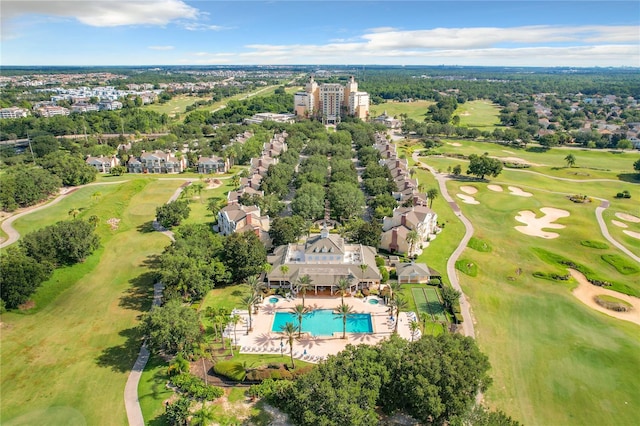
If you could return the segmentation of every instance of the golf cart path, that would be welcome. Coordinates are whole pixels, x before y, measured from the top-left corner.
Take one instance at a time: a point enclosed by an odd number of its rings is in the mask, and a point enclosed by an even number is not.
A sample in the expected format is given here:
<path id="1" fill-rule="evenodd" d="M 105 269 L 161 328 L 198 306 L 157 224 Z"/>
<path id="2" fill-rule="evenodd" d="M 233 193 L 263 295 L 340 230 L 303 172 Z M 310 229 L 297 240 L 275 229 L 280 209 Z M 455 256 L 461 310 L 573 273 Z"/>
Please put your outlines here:
<path id="1" fill-rule="evenodd" d="M 124 391 L 124 400 L 129 426 L 144 426 L 145 424 L 138 398 L 138 387 L 141 375 L 149 359 L 150 353 L 145 342 L 142 346 L 126 383 Z M 153 306 L 159 306 L 161 303 L 162 292 L 165 286 L 161 283 L 154 284 Z"/>
<path id="2" fill-rule="evenodd" d="M 0 248 L 4 248 L 12 244 L 18 240 L 20 236 L 19 232 L 13 228 L 13 222 L 18 219 L 29 214 L 49 207 L 58 203 L 73 193 L 82 188 L 90 186 L 108 185 L 124 183 L 128 181 L 115 181 L 113 182 L 99 182 L 68 188 L 67 192 L 61 193 L 52 200 L 33 206 L 22 209 L 17 213 L 9 217 L 0 224 L 1 229 L 7 234 L 8 238 L 0 244 Z"/>
<path id="3" fill-rule="evenodd" d="M 465 227 L 465 234 L 457 247 L 447 261 L 447 274 L 452 287 L 461 293 L 460 300 L 461 312 L 464 320 L 462 324 L 464 335 L 475 338 L 474 318 L 471 312 L 471 308 L 459 283 L 455 267 L 455 263 L 467 246 L 469 241 L 473 235 L 474 229 L 472 224 L 462 213 L 456 202 L 449 194 L 446 185 L 447 176 L 439 173 L 429 165 L 418 160 L 418 152 L 413 152 L 412 157 L 416 164 L 426 168 L 433 174 L 439 185 L 440 192 L 445 200 L 446 200 Z"/>

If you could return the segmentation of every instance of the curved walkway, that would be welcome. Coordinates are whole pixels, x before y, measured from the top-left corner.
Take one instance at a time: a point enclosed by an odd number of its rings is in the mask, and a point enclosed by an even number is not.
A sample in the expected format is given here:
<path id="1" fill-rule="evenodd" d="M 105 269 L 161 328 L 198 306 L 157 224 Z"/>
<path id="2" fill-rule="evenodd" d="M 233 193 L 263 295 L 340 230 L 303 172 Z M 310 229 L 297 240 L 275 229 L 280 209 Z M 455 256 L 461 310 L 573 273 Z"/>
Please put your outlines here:
<path id="1" fill-rule="evenodd" d="M 150 353 L 145 342 L 142 346 L 126 383 L 124 393 L 124 400 L 129 426 L 144 426 L 145 424 L 138 398 L 138 387 L 141 375 L 149 359 Z M 159 306 L 161 303 L 162 292 L 165 286 L 161 283 L 154 284 L 153 306 Z"/>
<path id="2" fill-rule="evenodd" d="M 89 186 L 107 185 L 123 183 L 128 181 L 116 181 L 112 182 L 97 182 L 70 188 L 67 192 L 61 194 L 51 201 L 35 206 L 29 207 L 20 212 L 9 217 L 0 224 L 1 229 L 6 233 L 8 237 L 7 240 L 0 243 L 0 248 L 6 247 L 12 244 L 18 240 L 20 236 L 19 232 L 12 226 L 14 221 L 26 215 L 49 207 L 58 203 L 79 189 Z"/>
<path id="3" fill-rule="evenodd" d="M 630 257 L 638 263 L 640 263 L 640 257 L 635 254 L 628 249 L 623 245 L 613 238 L 609 232 L 605 222 L 603 218 L 603 211 L 609 207 L 609 202 L 605 200 L 602 200 L 600 206 L 597 207 L 595 211 L 597 221 L 600 228 L 601 232 L 605 238 L 612 244 Z"/>
<path id="4" fill-rule="evenodd" d="M 450 196 L 446 187 L 446 176 L 439 173 L 430 166 L 418 160 L 418 153 L 417 151 L 412 154 L 412 159 L 421 166 L 425 167 L 433 174 L 439 185 L 440 191 L 443 197 L 449 204 L 465 227 L 465 234 L 457 247 L 447 261 L 447 274 L 452 287 L 461 293 L 460 300 L 461 312 L 464 320 L 462 324 L 464 335 L 475 338 L 474 319 L 471 312 L 471 307 L 467 300 L 459 283 L 455 267 L 455 263 L 467 246 L 468 243 L 473 234 L 474 229 L 471 223 L 462 213 L 454 199 Z"/>

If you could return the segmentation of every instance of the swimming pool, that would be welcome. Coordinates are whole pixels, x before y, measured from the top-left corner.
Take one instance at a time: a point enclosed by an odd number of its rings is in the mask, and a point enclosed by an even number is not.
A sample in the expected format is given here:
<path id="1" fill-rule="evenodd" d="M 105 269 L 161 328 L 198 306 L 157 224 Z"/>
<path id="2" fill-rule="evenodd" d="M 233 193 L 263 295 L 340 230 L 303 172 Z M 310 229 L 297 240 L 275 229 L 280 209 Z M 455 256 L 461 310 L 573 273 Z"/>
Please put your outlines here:
<path id="1" fill-rule="evenodd" d="M 376 305 L 380 303 L 378 299 L 369 299 L 368 302 L 369 304 Z"/>
<path id="2" fill-rule="evenodd" d="M 278 302 L 279 302 L 279 298 L 275 297 L 270 297 L 268 300 L 269 303 L 273 303 L 274 304 Z"/>
<path id="3" fill-rule="evenodd" d="M 321 310 L 315 310 L 305 315 L 302 324 L 302 331 L 307 332 L 314 336 L 330 336 L 334 333 L 343 331 L 343 326 L 342 317 L 337 315 L 330 309 L 325 309 Z M 372 333 L 373 329 L 371 315 L 367 313 L 355 313 L 348 316 L 347 321 L 346 331 L 350 333 Z M 287 312 L 276 312 L 271 331 L 276 332 L 280 332 L 286 323 L 290 322 L 297 326 L 298 322 L 294 314 Z"/>

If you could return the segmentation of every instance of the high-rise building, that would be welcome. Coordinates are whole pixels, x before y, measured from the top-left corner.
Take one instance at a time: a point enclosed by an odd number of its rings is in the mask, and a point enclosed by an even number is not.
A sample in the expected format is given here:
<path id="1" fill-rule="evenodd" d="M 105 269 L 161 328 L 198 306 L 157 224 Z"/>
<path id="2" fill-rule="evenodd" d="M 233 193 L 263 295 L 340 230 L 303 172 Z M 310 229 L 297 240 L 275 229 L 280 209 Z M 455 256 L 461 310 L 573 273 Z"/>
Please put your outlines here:
<path id="1" fill-rule="evenodd" d="M 345 87 L 337 83 L 325 83 L 318 85 L 311 76 L 303 91 L 297 92 L 294 96 L 294 111 L 297 116 L 312 117 L 316 117 L 322 120 L 324 124 L 336 124 L 340 122 L 342 115 L 347 114 L 355 116 L 362 119 L 367 119 L 369 112 L 369 97 L 368 93 L 358 91 L 358 84 L 352 75 Z"/>

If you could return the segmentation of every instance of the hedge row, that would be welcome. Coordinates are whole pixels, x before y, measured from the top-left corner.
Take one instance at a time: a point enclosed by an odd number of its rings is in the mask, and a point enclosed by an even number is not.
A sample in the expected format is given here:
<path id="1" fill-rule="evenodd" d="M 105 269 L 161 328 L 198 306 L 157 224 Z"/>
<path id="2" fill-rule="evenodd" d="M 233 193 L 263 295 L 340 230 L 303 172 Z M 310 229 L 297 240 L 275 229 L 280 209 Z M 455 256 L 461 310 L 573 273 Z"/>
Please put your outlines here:
<path id="1" fill-rule="evenodd" d="M 171 382 L 180 389 L 180 391 L 187 394 L 191 397 L 198 399 L 203 399 L 212 401 L 222 396 L 224 393 L 223 389 L 215 386 L 207 385 L 199 378 L 187 373 L 183 373 L 171 378 Z"/>

